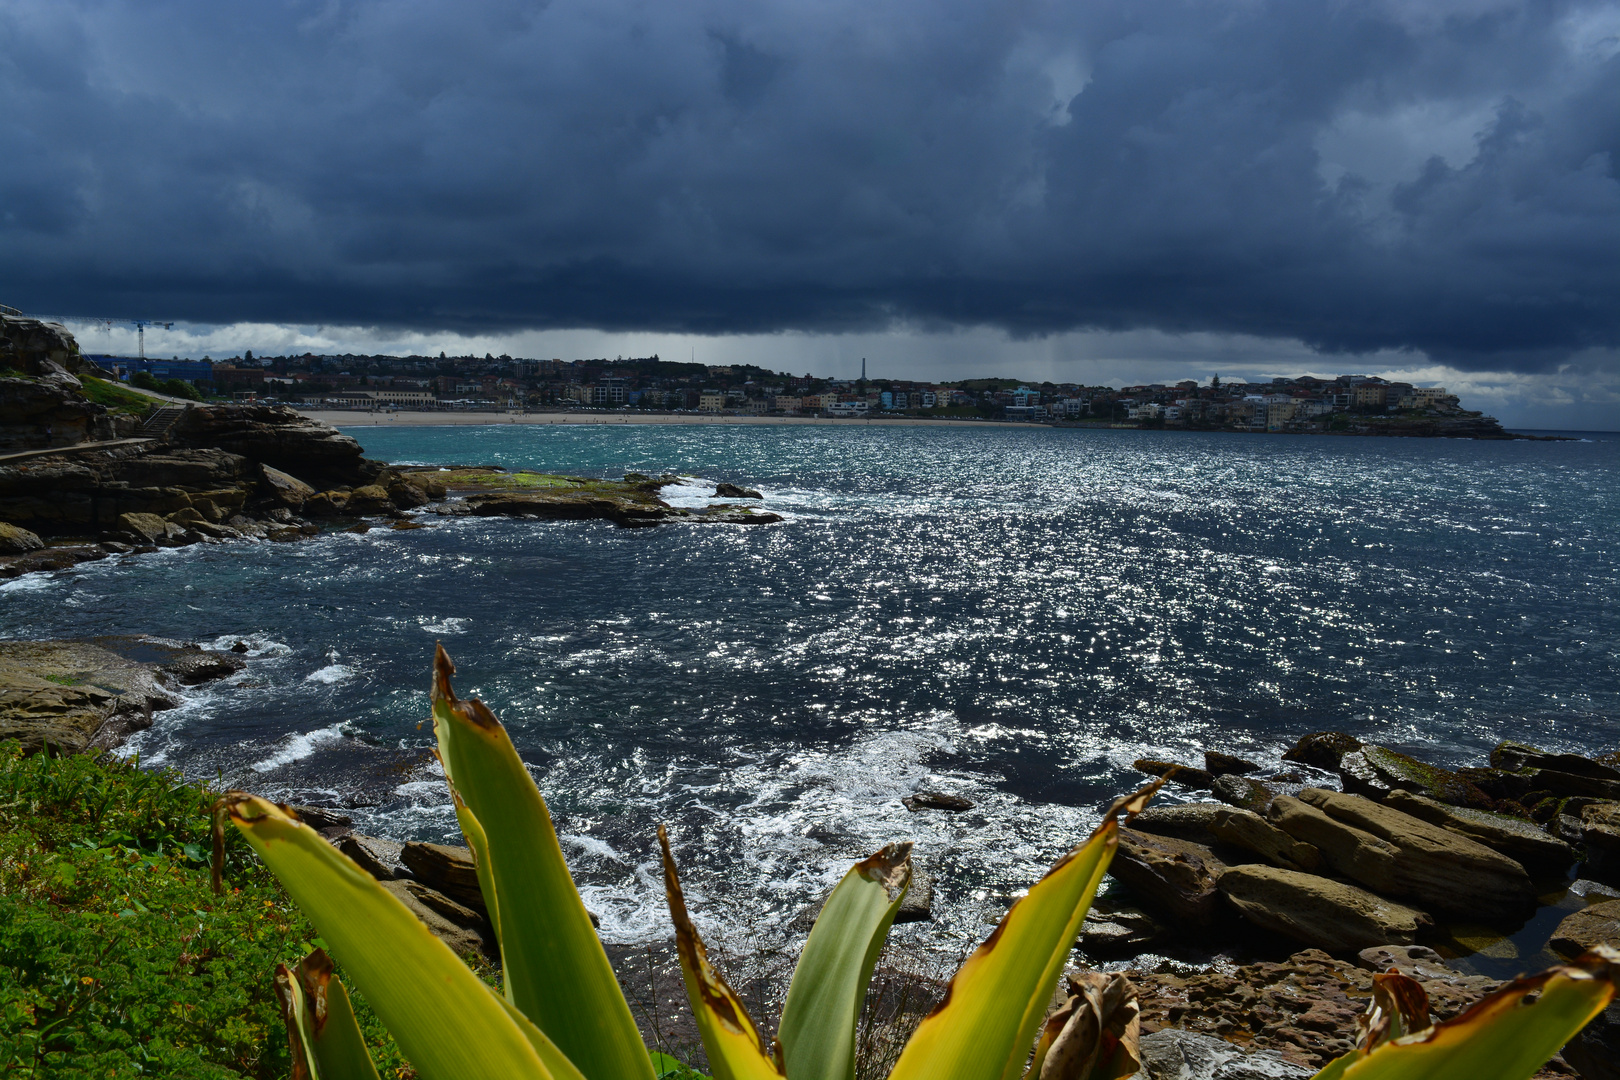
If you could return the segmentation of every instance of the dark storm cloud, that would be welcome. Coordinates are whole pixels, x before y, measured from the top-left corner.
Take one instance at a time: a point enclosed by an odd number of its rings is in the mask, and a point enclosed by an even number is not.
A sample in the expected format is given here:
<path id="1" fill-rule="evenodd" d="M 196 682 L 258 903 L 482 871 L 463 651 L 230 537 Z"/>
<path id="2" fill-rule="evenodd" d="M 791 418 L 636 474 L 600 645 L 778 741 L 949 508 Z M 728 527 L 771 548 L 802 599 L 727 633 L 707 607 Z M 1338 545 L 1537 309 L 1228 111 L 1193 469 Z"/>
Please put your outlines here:
<path id="1" fill-rule="evenodd" d="M 1325 350 L 1420 349 L 1459 367 L 1539 369 L 1583 348 L 1620 346 L 1620 9 L 1613 3 L 1100 0 L 1092 3 L 555 0 L 551 2 L 87 3 L 0 1 L 0 301 L 63 314 L 137 314 L 191 320 L 366 324 L 472 331 L 555 326 L 731 332 L 986 324 L 1026 336 L 1078 328 L 1224 331 L 1298 338 Z"/>

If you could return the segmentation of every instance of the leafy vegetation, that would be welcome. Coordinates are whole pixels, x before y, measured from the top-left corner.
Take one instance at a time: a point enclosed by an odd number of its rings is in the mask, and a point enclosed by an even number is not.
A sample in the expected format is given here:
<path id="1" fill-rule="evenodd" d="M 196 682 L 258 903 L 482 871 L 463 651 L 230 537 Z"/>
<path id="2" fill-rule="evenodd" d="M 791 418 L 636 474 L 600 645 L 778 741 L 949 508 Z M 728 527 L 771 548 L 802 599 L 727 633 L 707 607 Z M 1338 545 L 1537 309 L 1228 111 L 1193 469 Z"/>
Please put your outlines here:
<path id="1" fill-rule="evenodd" d="M 311 927 L 244 842 L 231 836 L 223 849 L 223 891 L 216 896 L 209 885 L 209 809 L 214 795 L 167 772 L 147 770 L 110 758 L 25 756 L 15 742 L 0 745 L 0 1071 L 53 1079 L 165 1076 L 272 1079 L 286 1076 L 291 1067 L 270 977 L 278 962 L 303 955 L 317 940 Z M 403 1063 L 385 1030 L 362 1002 L 357 1004 L 361 1024 L 388 1076 L 397 1076 Z"/>
<path id="2" fill-rule="evenodd" d="M 80 378 L 84 394 L 90 401 L 105 406 L 110 412 L 139 415 L 147 412 L 157 404 L 153 398 L 127 389 L 115 383 L 98 378 L 85 376 Z"/>

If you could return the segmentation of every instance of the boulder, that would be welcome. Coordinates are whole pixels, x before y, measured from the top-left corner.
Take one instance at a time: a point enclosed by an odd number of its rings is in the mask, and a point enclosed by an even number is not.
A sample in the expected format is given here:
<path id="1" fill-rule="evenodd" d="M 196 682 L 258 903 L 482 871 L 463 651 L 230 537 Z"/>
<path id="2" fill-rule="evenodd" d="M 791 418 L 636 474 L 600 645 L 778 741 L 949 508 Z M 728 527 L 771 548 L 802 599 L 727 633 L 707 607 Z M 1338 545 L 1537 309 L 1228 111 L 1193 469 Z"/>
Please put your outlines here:
<path id="1" fill-rule="evenodd" d="M 390 501 L 395 508 L 402 510 L 411 509 L 425 505 L 430 501 L 429 496 L 420 487 L 406 482 L 398 475 L 390 475 L 385 486 Z"/>
<path id="2" fill-rule="evenodd" d="M 1210 828 L 1217 814 L 1229 808 L 1224 803 L 1201 802 L 1176 805 L 1150 806 L 1132 820 L 1132 826 L 1139 831 L 1189 840 L 1206 845 L 1214 841 Z"/>
<path id="3" fill-rule="evenodd" d="M 482 912 L 487 911 L 472 854 L 469 848 L 413 841 L 403 845 L 401 860 L 421 882 L 438 890 L 458 902 Z"/>
<path id="4" fill-rule="evenodd" d="M 1464 976 L 1446 966 L 1443 956 L 1432 949 L 1418 945 L 1381 945 L 1360 950 L 1356 962 L 1360 968 L 1384 974 L 1393 968 L 1412 979 L 1453 981 Z"/>
<path id="5" fill-rule="evenodd" d="M 157 515 L 146 513 L 127 513 L 119 515 L 116 526 L 124 531 L 139 537 L 147 543 L 157 543 L 167 536 L 169 522 Z"/>
<path id="6" fill-rule="evenodd" d="M 1620 770 L 1582 755 L 1563 753 L 1549 753 L 1527 745 L 1504 740 L 1491 751 L 1490 761 L 1493 768 L 1518 772 L 1528 769 L 1550 769 L 1554 772 L 1620 782 Z"/>
<path id="7" fill-rule="evenodd" d="M 1528 822 L 1501 814 L 1464 807 L 1455 807 L 1403 790 L 1390 792 L 1384 804 L 1399 811 L 1443 827 L 1479 842 L 1520 863 L 1530 874 L 1562 877 L 1574 861 L 1574 852 L 1570 845 Z"/>
<path id="8" fill-rule="evenodd" d="M 1495 803 L 1489 796 L 1455 772 L 1421 762 L 1407 755 L 1377 745 L 1365 744 L 1358 750 L 1345 754 L 1340 762 L 1339 771 L 1346 792 L 1382 799 L 1391 791 L 1401 789 L 1417 792 L 1448 804 L 1491 809 Z"/>
<path id="9" fill-rule="evenodd" d="M 351 831 L 353 822 L 351 817 L 334 809 L 295 804 L 288 807 L 301 821 L 320 832 L 330 841 L 341 837 Z"/>
<path id="10" fill-rule="evenodd" d="M 352 489 L 347 500 L 347 511 L 351 514 L 370 516 L 386 514 L 395 507 L 387 489 L 383 486 L 372 484 Z"/>
<path id="11" fill-rule="evenodd" d="M 380 882 L 410 876 L 410 871 L 401 861 L 402 844 L 380 838 L 351 833 L 338 843 L 339 850 Z"/>
<path id="12" fill-rule="evenodd" d="M 1213 925 L 1219 915 L 1218 881 L 1225 867 L 1208 848 L 1192 842 L 1121 828 L 1118 847 L 1108 872 L 1129 888 L 1144 907 L 1176 925 L 1201 928 Z"/>
<path id="13" fill-rule="evenodd" d="M 1360 749 L 1362 744 L 1357 738 L 1341 732 L 1318 732 L 1302 736 L 1292 748 L 1282 755 L 1283 760 L 1297 762 L 1329 771 L 1337 770 L 1344 755 Z"/>
<path id="14" fill-rule="evenodd" d="M 901 801 L 909 811 L 915 812 L 926 809 L 932 809 L 950 812 L 960 812 L 973 809 L 975 804 L 971 801 L 959 795 L 929 791 L 920 791 L 912 795 L 903 797 Z"/>
<path id="15" fill-rule="evenodd" d="M 18 555 L 42 549 L 45 542 L 33 532 L 15 525 L 0 521 L 0 555 Z"/>
<path id="16" fill-rule="evenodd" d="M 1126 906 L 1106 908 L 1095 903 L 1088 913 L 1082 926 L 1078 946 L 1092 956 L 1103 957 L 1134 955 L 1168 936 L 1165 927 L 1151 916 L 1137 908 Z"/>
<path id="17" fill-rule="evenodd" d="M 309 516 L 318 517 L 338 516 L 348 512 L 349 492 L 330 490 L 319 492 L 307 499 L 302 507 L 302 513 Z"/>
<path id="18" fill-rule="evenodd" d="M 308 484 L 287 473 L 268 465 L 259 465 L 262 480 L 261 489 L 275 502 L 296 512 L 302 508 L 306 500 L 315 494 L 315 489 Z"/>
<path id="19" fill-rule="evenodd" d="M 1273 1051 L 1247 1051 L 1217 1036 L 1171 1028 L 1144 1035 L 1140 1041 L 1141 1070 L 1129 1080 L 1309 1080 L 1314 1070 L 1292 1063 Z"/>
<path id="20" fill-rule="evenodd" d="M 911 881 L 905 896 L 895 914 L 894 923 L 904 923 L 930 921 L 932 917 L 932 902 L 934 891 L 934 879 L 914 856 L 912 863 L 912 872 Z"/>
<path id="21" fill-rule="evenodd" d="M 1520 864 L 1471 839 L 1357 796 L 1306 787 L 1296 797 L 1280 796 L 1273 802 L 1271 821 L 1290 835 L 1319 849 L 1327 867 L 1386 897 L 1413 900 L 1426 909 L 1486 921 L 1509 921 L 1522 917 L 1534 904 L 1534 892 L 1529 878 Z"/>
<path id="22" fill-rule="evenodd" d="M 1219 776 L 1229 774 L 1246 774 L 1259 771 L 1262 766 L 1249 760 L 1217 751 L 1206 750 L 1204 754 L 1205 768 L 1212 776 Z"/>
<path id="23" fill-rule="evenodd" d="M 1581 839 L 1586 849 L 1585 873 L 1596 880 L 1613 885 L 1620 885 L 1620 803 L 1598 802 L 1584 806 L 1580 812 Z"/>
<path id="24" fill-rule="evenodd" d="M 1321 864 L 1321 853 L 1312 845 L 1298 841 L 1251 810 L 1223 806 L 1215 813 L 1208 830 L 1218 840 L 1258 855 L 1272 865 L 1287 869 L 1306 872 L 1315 871 Z"/>
<path id="25" fill-rule="evenodd" d="M 722 482 L 717 485 L 715 496 L 721 498 L 754 499 L 762 499 L 763 495 L 757 490 L 742 487 L 726 482 Z"/>
<path id="26" fill-rule="evenodd" d="M 1596 945 L 1603 945 L 1620 949 L 1620 900 L 1610 900 L 1577 911 L 1565 917 L 1559 924 L 1548 943 L 1549 949 L 1567 959 L 1572 959 Z"/>
<path id="27" fill-rule="evenodd" d="M 1620 1080 L 1620 998 L 1617 998 L 1605 1011 L 1595 1018 L 1562 1049 L 1561 1054 L 1565 1061 L 1577 1071 L 1583 1080 Z"/>
<path id="28" fill-rule="evenodd" d="M 1168 778 L 1170 782 L 1181 786 L 1195 789 L 1208 790 L 1214 781 L 1212 775 L 1204 770 L 1172 762 L 1149 759 L 1137 759 L 1133 767 L 1142 772 Z"/>
<path id="29" fill-rule="evenodd" d="M 447 909 L 457 914 L 448 915 L 444 912 L 453 901 L 413 881 L 403 880 L 383 880 L 381 885 L 409 908 L 428 929 L 443 941 L 459 956 L 480 953 L 492 959 L 499 954 L 493 933 L 477 928 L 462 925 L 461 911 L 482 918 L 459 904 Z"/>
<path id="30" fill-rule="evenodd" d="M 1233 806 L 1263 813 L 1274 797 L 1272 791 L 1260 782 L 1235 774 L 1226 774 L 1217 777 L 1211 786 L 1212 793 L 1220 800 Z"/>
<path id="31" fill-rule="evenodd" d="M 1253 925 L 1333 953 L 1352 953 L 1376 945 L 1413 943 L 1420 929 L 1432 922 L 1424 912 L 1380 897 L 1358 887 L 1309 874 L 1270 866 L 1250 865 L 1229 868 L 1220 878 L 1220 890 Z"/>

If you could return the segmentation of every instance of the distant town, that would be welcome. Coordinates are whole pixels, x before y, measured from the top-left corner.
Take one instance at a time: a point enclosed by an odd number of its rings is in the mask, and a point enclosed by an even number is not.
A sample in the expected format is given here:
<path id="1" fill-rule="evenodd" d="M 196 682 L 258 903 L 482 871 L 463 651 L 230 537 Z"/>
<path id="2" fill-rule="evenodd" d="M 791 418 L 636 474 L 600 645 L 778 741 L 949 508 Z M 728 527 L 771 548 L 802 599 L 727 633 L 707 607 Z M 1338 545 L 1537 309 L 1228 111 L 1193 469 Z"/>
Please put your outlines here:
<path id="1" fill-rule="evenodd" d="M 733 415 L 845 418 L 925 417 L 1019 421 L 1052 424 L 1312 433 L 1505 435 L 1494 420 L 1466 410 L 1448 389 L 1351 374 L 1329 379 L 1305 376 L 1254 383 L 1233 379 L 1112 387 L 993 378 L 938 382 L 877 378 L 839 379 L 797 376 L 751 365 L 715 366 L 663 360 L 659 357 L 575 360 L 461 356 L 316 355 L 256 356 L 250 351 L 224 360 L 164 360 L 101 356 L 91 358 L 126 381 L 192 396 L 285 401 L 310 407 L 376 410 L 651 410 Z"/>

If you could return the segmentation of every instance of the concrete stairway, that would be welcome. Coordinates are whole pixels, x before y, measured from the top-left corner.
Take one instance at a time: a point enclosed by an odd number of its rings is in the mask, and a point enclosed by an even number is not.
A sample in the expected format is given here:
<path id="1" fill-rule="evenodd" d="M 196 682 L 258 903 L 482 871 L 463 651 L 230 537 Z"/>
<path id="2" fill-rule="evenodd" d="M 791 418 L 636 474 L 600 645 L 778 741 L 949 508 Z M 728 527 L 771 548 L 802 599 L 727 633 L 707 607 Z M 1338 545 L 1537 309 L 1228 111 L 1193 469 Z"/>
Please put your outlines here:
<path id="1" fill-rule="evenodd" d="M 144 422 L 139 432 L 140 436 L 150 438 L 160 438 L 170 430 L 184 414 L 188 406 L 166 405 L 154 411 Z"/>

